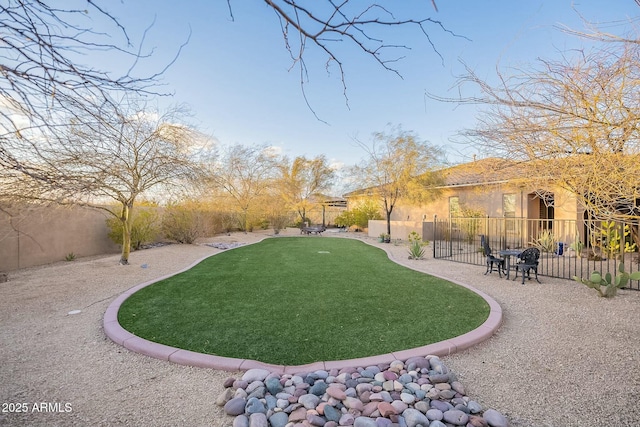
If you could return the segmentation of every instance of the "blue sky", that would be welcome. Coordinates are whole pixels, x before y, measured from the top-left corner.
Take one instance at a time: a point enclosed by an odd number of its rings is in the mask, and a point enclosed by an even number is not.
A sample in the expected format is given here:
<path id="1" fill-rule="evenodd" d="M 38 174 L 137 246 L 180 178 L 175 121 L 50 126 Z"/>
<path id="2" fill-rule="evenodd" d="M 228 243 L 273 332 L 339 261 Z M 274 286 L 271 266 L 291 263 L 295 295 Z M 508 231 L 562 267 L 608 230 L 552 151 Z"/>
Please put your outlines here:
<path id="1" fill-rule="evenodd" d="M 425 97 L 425 91 L 449 97 L 456 95 L 451 89 L 462 70 L 460 59 L 469 65 L 482 77 L 492 78 L 496 67 L 522 66 L 541 58 L 557 57 L 560 52 L 587 44 L 560 31 L 555 26 L 562 24 L 579 30 L 585 28 L 576 10 L 589 20 L 597 22 L 625 21 L 640 14 L 640 7 L 632 0 L 539 0 L 515 1 L 439 0 L 437 13 L 429 0 L 383 2 L 400 17 L 430 17 L 440 21 L 450 30 L 465 37 L 453 37 L 434 25 L 428 31 L 442 59 L 432 49 L 423 35 L 415 30 L 387 32 L 382 35 L 395 42 L 411 47 L 410 51 L 397 53 L 407 56 L 396 65 L 403 78 L 384 70 L 370 58 L 347 46 L 342 47 L 349 103 L 347 107 L 337 69 L 325 70 L 326 57 L 312 45 L 305 54 L 310 78 L 305 85 L 309 102 L 323 122 L 318 120 L 306 105 L 301 92 L 299 70 L 290 69 L 292 62 L 285 48 L 276 14 L 260 0 L 231 0 L 234 21 L 230 16 L 226 0 L 192 0 L 185 2 L 158 0 L 126 0 L 108 6 L 126 27 L 133 41 L 139 41 L 145 28 L 154 23 L 146 35 L 144 47 L 154 50 L 153 57 L 141 64 L 141 72 L 157 69 L 169 61 L 191 32 L 190 40 L 175 63 L 164 75 L 163 82 L 175 95 L 162 103 L 184 103 L 190 106 L 195 125 L 224 144 L 267 144 L 279 147 L 288 156 L 325 154 L 332 162 L 348 165 L 358 162 L 365 153 L 353 142 L 354 137 L 367 142 L 373 132 L 386 130 L 388 124 L 399 125 L 435 145 L 443 146 L 451 163 L 469 160 L 474 151 L 473 147 L 454 143 L 456 132 L 473 126 L 479 107 L 439 103 Z M 360 5 L 371 1 L 359 0 Z"/>

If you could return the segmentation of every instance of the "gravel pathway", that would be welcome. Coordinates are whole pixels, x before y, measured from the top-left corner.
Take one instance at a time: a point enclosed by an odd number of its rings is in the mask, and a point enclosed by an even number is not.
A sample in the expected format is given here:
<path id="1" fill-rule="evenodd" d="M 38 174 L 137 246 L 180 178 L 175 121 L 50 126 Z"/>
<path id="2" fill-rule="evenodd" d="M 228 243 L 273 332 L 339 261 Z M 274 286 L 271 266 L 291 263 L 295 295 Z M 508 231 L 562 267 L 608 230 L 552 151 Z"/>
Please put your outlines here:
<path id="1" fill-rule="evenodd" d="M 59 426 L 91 425 L 172 426 L 229 426 L 232 421 L 214 402 L 224 389 L 223 384 L 228 377 L 242 374 L 179 366 L 133 353 L 111 342 L 102 331 L 102 317 L 108 305 L 119 294 L 137 284 L 183 268 L 197 259 L 221 250 L 202 245 L 171 245 L 132 253 L 130 266 L 117 266 L 118 255 L 88 258 L 11 272 L 9 281 L 0 285 L 0 425 Z M 492 296 L 503 308 L 504 324 L 494 337 L 471 349 L 442 359 L 464 385 L 468 395 L 484 406 L 496 409 L 508 417 L 513 427 L 634 426 L 640 424 L 640 369 L 640 292 L 624 290 L 613 300 L 598 299 L 594 291 L 576 283 L 542 277 L 542 284 L 513 282 L 499 279 L 496 274 L 483 276 L 484 268 L 430 259 L 417 261 L 407 260 L 406 247 L 379 244 L 373 239 L 349 233 L 388 250 L 392 259 L 419 270 L 468 283 Z M 264 233 L 238 234 L 206 240 L 202 243 L 248 243 L 264 237 Z M 420 310 L 408 302 L 398 303 L 411 311 Z M 80 314 L 67 314 L 80 309 Z"/>

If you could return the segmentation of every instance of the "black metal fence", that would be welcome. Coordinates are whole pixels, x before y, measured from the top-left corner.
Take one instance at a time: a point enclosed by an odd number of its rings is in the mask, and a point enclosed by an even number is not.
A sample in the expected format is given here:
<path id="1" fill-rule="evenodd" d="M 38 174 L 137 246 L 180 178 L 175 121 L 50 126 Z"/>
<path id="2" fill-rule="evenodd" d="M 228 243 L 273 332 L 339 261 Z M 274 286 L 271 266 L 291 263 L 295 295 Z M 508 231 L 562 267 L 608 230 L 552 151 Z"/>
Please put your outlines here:
<path id="1" fill-rule="evenodd" d="M 432 236 L 424 236 L 432 241 L 433 257 L 451 261 L 484 266 L 486 261 L 482 246 L 482 239 L 486 239 L 494 255 L 498 255 L 500 250 L 525 248 L 534 246 L 540 248 L 541 256 L 538 271 L 539 275 L 567 279 L 571 279 L 575 276 L 588 278 L 594 270 L 602 273 L 615 272 L 623 259 L 626 272 L 638 271 L 640 267 L 640 256 L 631 239 L 631 228 L 638 225 L 592 221 L 558 220 L 514 218 L 487 218 L 458 218 L 434 219 Z M 640 281 L 631 281 L 626 288 L 640 291 Z M 624 252 L 624 258 L 620 254 L 626 246 L 629 252 Z"/>

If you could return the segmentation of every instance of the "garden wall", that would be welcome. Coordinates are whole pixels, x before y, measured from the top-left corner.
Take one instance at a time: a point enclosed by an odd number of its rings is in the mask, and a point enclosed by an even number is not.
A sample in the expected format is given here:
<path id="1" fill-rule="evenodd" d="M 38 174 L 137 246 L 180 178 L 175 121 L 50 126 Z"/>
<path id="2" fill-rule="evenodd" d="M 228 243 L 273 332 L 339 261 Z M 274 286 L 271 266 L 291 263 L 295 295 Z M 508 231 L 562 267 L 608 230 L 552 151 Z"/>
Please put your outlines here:
<path id="1" fill-rule="evenodd" d="M 64 260 L 68 253 L 72 253 L 79 257 L 118 252 L 120 248 L 108 238 L 108 232 L 105 221 L 106 213 L 93 209 L 78 207 L 59 207 L 16 206 L 2 208 L 7 211 L 0 211 L 0 271 L 7 271 Z"/>

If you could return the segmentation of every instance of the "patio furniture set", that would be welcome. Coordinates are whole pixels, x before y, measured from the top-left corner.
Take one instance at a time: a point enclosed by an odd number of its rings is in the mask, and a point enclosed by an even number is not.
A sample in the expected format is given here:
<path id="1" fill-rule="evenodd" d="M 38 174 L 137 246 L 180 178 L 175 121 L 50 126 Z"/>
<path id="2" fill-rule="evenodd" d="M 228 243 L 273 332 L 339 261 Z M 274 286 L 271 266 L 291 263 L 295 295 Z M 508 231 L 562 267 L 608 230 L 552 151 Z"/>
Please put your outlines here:
<path id="1" fill-rule="evenodd" d="M 483 237 L 482 243 L 486 260 L 487 269 L 484 275 L 489 274 L 494 271 L 494 265 L 501 279 L 504 272 L 507 281 L 510 277 L 510 271 L 515 269 L 515 276 L 513 280 L 517 280 L 518 272 L 521 272 L 522 278 L 522 284 L 524 285 L 525 276 L 529 281 L 531 278 L 531 271 L 535 272 L 535 280 L 539 283 L 537 271 L 540 257 L 540 249 L 533 247 L 522 249 L 507 249 L 498 251 L 499 256 L 495 256 L 492 251 L 487 240 Z M 515 263 L 511 266 L 511 257 L 515 257 Z"/>

